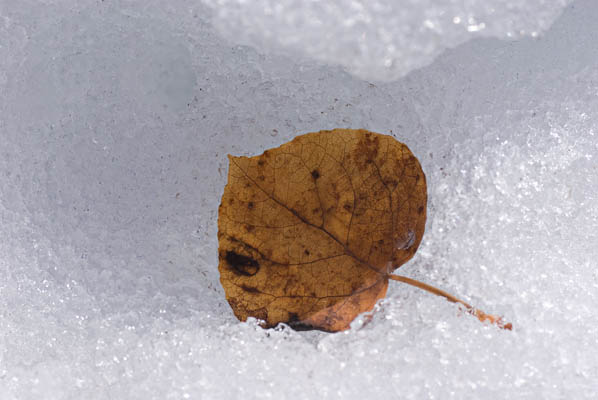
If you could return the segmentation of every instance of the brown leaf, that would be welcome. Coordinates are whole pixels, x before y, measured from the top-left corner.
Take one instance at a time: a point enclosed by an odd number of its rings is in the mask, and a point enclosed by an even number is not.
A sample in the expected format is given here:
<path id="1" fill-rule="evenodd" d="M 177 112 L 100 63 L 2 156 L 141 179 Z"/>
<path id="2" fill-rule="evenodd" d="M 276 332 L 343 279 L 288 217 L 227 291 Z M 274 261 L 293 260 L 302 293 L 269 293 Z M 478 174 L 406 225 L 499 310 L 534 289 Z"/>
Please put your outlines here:
<path id="1" fill-rule="evenodd" d="M 411 258 L 420 244 L 425 228 L 427 195 L 425 176 L 418 161 L 407 147 L 391 137 L 362 130 L 336 130 L 304 134 L 281 146 L 254 157 L 229 157 L 229 174 L 219 210 L 218 226 L 220 278 L 228 300 L 236 316 L 243 321 L 251 316 L 265 321 L 264 326 L 271 327 L 283 322 L 297 329 L 345 330 L 358 314 L 371 310 L 377 300 L 385 296 L 390 273 Z"/>

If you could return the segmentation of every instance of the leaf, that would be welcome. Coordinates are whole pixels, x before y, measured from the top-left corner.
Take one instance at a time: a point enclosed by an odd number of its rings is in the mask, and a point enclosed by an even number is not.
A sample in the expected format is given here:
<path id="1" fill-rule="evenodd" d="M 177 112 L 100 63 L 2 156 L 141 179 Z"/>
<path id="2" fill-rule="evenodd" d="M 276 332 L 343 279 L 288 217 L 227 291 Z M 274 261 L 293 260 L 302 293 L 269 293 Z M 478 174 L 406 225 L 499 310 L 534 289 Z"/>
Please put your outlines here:
<path id="1" fill-rule="evenodd" d="M 512 325 L 501 318 L 484 312 L 437 288 L 410 278 L 391 273 L 411 258 L 421 242 L 425 228 L 427 195 L 425 176 L 418 161 L 407 147 L 391 137 L 363 130 L 336 129 L 298 136 L 290 142 L 255 157 L 229 157 L 229 174 L 219 209 L 218 226 L 220 279 L 228 301 L 237 317 L 244 322 L 249 316 L 262 320 L 264 328 L 286 323 L 297 330 L 314 329 L 337 331 L 348 329 L 355 316 L 372 309 L 376 302 L 385 296 L 389 279 L 412 285 L 460 304 L 482 322 L 488 321 L 504 329 L 511 329 Z"/>
<path id="2" fill-rule="evenodd" d="M 301 135 L 281 146 L 254 157 L 229 157 L 229 174 L 219 210 L 218 225 L 220 278 L 228 301 L 240 321 L 252 316 L 262 320 L 267 328 L 283 322 L 297 329 L 345 330 L 358 314 L 372 309 L 377 300 L 386 296 L 389 274 L 412 257 L 421 242 L 425 227 L 427 194 L 425 176 L 418 161 L 407 147 L 391 137 L 362 130 L 336 130 Z"/>

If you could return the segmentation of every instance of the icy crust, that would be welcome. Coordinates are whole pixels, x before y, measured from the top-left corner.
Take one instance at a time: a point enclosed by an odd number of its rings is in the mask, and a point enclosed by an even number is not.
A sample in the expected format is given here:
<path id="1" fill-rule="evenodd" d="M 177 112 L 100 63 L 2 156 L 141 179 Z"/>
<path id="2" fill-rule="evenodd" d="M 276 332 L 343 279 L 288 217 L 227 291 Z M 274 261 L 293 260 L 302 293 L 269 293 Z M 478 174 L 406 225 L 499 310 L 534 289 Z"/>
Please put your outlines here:
<path id="1" fill-rule="evenodd" d="M 571 0 L 458 0 L 384 1 L 355 0 L 315 1 L 293 0 L 201 0 L 214 10 L 214 23 L 222 34 L 235 43 L 254 46 L 261 51 L 274 50 L 301 57 L 307 57 L 332 65 L 340 65 L 355 76 L 371 81 L 386 81 L 398 79 L 413 70 L 429 64 L 443 51 L 476 37 L 514 38 L 528 36 L 534 37 L 546 30 Z"/>

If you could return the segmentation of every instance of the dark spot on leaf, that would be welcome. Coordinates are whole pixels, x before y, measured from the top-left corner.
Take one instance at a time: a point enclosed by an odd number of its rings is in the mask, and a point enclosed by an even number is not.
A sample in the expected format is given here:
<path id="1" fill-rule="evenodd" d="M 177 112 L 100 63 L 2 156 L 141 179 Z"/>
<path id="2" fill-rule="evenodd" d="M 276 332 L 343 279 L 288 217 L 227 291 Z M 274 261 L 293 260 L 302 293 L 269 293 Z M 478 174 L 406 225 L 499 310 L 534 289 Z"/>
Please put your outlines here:
<path id="1" fill-rule="evenodd" d="M 297 331 L 307 331 L 316 329 L 318 328 L 316 328 L 310 324 L 303 322 L 299 320 L 298 314 L 291 312 L 289 314 L 289 319 L 287 323 L 291 328 Z"/>
<path id="2" fill-rule="evenodd" d="M 378 136 L 370 135 L 366 134 L 358 143 L 354 153 L 355 158 L 358 167 L 361 171 L 365 170 L 366 166 L 374 162 L 378 155 L 380 145 Z"/>
<path id="3" fill-rule="evenodd" d="M 258 165 L 260 166 L 262 166 L 266 163 L 262 160 L 258 160 Z"/>
<path id="4" fill-rule="evenodd" d="M 311 175 L 314 180 L 317 180 L 320 176 L 320 174 L 318 170 L 317 169 L 313 169 L 315 170 L 312 170 Z"/>
<path id="5" fill-rule="evenodd" d="M 252 276 L 256 274 L 259 270 L 259 263 L 255 260 L 253 258 L 241 255 L 233 251 L 227 251 L 225 257 L 227 264 L 231 266 L 234 271 L 240 275 L 247 276 Z"/>
<path id="6" fill-rule="evenodd" d="M 417 214 L 422 214 L 424 210 L 424 207 L 422 206 L 420 206 L 417 211 L 419 213 Z"/>
<path id="7" fill-rule="evenodd" d="M 310 254 L 309 250 L 305 249 L 304 252 L 305 255 L 310 255 Z"/>
<path id="8" fill-rule="evenodd" d="M 243 290 L 250 293 L 260 293 L 260 292 L 257 288 L 251 287 L 247 285 L 241 283 L 240 288 Z"/>
<path id="9" fill-rule="evenodd" d="M 254 208 L 254 204 L 253 202 L 249 202 L 247 205 L 248 209 L 250 209 L 250 210 Z"/>

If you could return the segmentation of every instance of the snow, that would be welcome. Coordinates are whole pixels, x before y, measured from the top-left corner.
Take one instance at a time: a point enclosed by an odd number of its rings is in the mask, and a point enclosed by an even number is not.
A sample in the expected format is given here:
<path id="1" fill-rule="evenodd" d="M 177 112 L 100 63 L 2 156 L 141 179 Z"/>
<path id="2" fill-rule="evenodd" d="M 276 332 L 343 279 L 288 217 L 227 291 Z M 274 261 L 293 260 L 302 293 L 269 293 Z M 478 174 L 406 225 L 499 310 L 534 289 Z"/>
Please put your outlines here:
<path id="1" fill-rule="evenodd" d="M 471 0 L 426 0 L 408 1 L 362 0 L 309 1 L 299 0 L 201 0 L 215 11 L 214 24 L 223 35 L 237 42 L 255 46 L 264 51 L 273 50 L 284 51 L 297 57 L 303 56 L 342 66 L 363 79 L 384 80 L 394 80 L 403 76 L 412 70 L 429 64 L 445 49 L 454 47 L 476 37 L 488 37 L 509 38 L 530 36 L 535 37 L 547 28 L 571 0 L 497 0 L 493 1 Z"/>
<path id="2" fill-rule="evenodd" d="M 598 4 L 590 0 L 566 2 L 526 1 L 411 2 L 404 8 L 378 12 L 361 2 L 363 15 L 373 15 L 377 24 L 348 24 L 353 9 L 340 0 L 322 11 L 316 2 L 281 1 L 275 18 L 265 21 L 267 2 L 130 1 L 0 0 L 0 399 L 152 399 L 315 398 L 594 399 L 598 391 L 598 77 Z M 438 286 L 491 313 L 500 314 L 515 327 L 510 333 L 481 323 L 444 300 L 394 281 L 369 320 L 359 317 L 350 331 L 336 334 L 260 328 L 255 321 L 237 322 L 218 282 L 216 216 L 227 173 L 226 154 L 256 155 L 301 133 L 338 127 L 361 128 L 391 134 L 408 144 L 421 161 L 429 183 L 428 227 L 418 254 L 399 272 Z M 443 16 L 438 33 L 400 29 L 404 21 L 421 21 L 422 15 Z M 486 26 L 482 33 L 453 29 L 452 17 L 469 13 Z M 346 40 L 338 38 L 336 23 L 313 28 L 306 24 L 316 10 L 324 21 L 345 21 Z M 386 66 L 378 64 L 391 43 L 403 61 Z M 371 28 L 363 43 L 372 50 L 373 58 L 354 47 L 356 36 Z M 380 43 L 377 34 L 393 25 L 388 43 Z"/>

